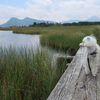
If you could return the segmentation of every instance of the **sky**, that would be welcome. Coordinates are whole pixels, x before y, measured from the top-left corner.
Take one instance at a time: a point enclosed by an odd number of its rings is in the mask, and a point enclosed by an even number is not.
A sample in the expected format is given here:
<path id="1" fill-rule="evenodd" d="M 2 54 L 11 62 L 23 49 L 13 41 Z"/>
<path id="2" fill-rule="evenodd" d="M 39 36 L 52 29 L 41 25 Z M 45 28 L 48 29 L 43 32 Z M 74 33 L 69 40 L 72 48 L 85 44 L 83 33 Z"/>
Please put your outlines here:
<path id="1" fill-rule="evenodd" d="M 66 21 L 70 19 L 71 19 L 75 20 L 73 19 L 83 20 L 88 18 L 92 16 L 95 16 L 100 17 L 100 0 L 0 0 L 0 24 L 5 22 L 12 17 L 16 17 L 22 19 L 26 17 L 28 17 L 36 19 L 41 19 L 53 21 L 58 21 L 58 22 L 62 21 Z"/>

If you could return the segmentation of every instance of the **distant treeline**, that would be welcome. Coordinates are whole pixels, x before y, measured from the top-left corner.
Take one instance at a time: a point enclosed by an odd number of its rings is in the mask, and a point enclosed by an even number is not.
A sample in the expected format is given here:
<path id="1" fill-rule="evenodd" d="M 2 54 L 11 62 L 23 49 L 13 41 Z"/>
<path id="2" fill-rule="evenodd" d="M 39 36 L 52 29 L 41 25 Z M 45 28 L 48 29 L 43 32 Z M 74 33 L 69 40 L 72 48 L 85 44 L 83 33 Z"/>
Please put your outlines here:
<path id="1" fill-rule="evenodd" d="M 31 26 L 30 24 L 29 27 L 40 26 L 48 26 L 46 27 L 56 25 L 69 26 L 74 26 L 87 25 L 100 25 L 100 22 L 78 22 L 66 23 L 52 23 L 46 22 L 38 23 L 34 22 Z"/>
<path id="2" fill-rule="evenodd" d="M 76 25 L 100 25 L 100 22 L 74 22 L 72 23 L 64 23 L 61 25 L 67 26 L 68 25 L 69 26 L 74 25 L 78 26 Z"/>
<path id="3" fill-rule="evenodd" d="M 34 22 L 31 26 L 30 24 L 29 27 L 40 26 L 51 26 L 59 24 L 60 23 L 52 23 L 46 22 L 38 23 Z"/>

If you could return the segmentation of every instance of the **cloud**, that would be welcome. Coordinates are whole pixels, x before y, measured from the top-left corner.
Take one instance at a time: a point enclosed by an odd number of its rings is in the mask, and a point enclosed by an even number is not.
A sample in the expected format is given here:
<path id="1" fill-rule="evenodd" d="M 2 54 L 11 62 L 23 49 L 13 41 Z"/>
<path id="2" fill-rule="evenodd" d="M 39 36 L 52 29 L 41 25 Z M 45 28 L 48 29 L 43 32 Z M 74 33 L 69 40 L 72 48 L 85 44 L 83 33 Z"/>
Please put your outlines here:
<path id="1" fill-rule="evenodd" d="M 16 17 L 20 18 L 29 17 L 41 19 L 54 20 L 56 21 L 69 20 L 70 18 L 85 19 L 91 16 L 100 16 L 100 11 L 99 13 L 100 5 L 99 6 L 100 2 L 99 0 L 27 0 L 25 3 L 26 6 L 24 7 L 18 8 L 16 5 L 16 7 L 9 5 L 0 5 L 0 12 L 1 16 L 0 17 L 0 22 L 3 22 L 3 21 L 8 20 L 8 18 L 12 17 Z M 1 21 L 1 18 L 3 20 Z"/>
<path id="2" fill-rule="evenodd" d="M 91 16 L 100 16 L 99 10 L 100 8 L 100 6 L 97 5 L 98 0 L 46 0 L 44 5 L 44 0 L 36 0 L 36 2 L 28 2 L 29 4 L 28 9 L 30 12 L 32 8 L 34 9 L 33 12 L 37 13 L 35 14 L 41 17 L 44 15 L 44 17 L 46 17 L 50 19 L 50 18 L 56 20 L 65 20 L 65 19 L 74 17 L 85 18 Z M 31 1 L 35 1 L 33 0 L 28 0 Z M 98 10 L 98 14 L 97 12 Z"/>

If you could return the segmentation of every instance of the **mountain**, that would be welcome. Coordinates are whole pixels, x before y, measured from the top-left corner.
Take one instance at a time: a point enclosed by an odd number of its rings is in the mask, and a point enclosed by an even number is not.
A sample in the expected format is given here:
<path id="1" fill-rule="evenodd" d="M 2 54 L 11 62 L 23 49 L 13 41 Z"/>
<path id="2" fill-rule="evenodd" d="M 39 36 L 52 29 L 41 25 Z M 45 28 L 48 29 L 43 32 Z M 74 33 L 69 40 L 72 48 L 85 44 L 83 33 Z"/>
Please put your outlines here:
<path id="1" fill-rule="evenodd" d="M 5 23 L 1 25 L 0 26 L 0 27 L 4 27 L 17 26 L 28 26 L 33 24 L 34 22 L 39 23 L 43 23 L 41 22 L 46 23 L 48 23 L 46 22 L 51 23 L 55 23 L 53 21 L 49 21 L 41 20 L 34 19 L 27 17 L 23 19 L 20 19 L 13 17 L 10 19 Z M 84 20 L 72 19 L 71 19 L 67 21 L 61 22 L 62 23 L 70 23 L 83 21 L 94 22 L 100 22 L 100 17 L 95 16 L 91 16 L 91 17 Z"/>
<path id="2" fill-rule="evenodd" d="M 33 24 L 34 22 L 39 23 L 46 22 L 44 23 L 49 22 L 51 21 L 48 21 L 40 20 L 29 18 L 28 17 L 23 19 L 19 19 L 14 17 L 12 18 L 5 23 L 1 25 L 0 26 L 0 27 L 4 27 L 17 26 L 28 26 Z"/>
<path id="3" fill-rule="evenodd" d="M 84 20 L 72 19 L 69 20 L 64 22 L 64 23 L 68 23 L 79 22 L 85 22 L 83 21 L 92 22 L 100 22 L 100 17 L 94 16 L 92 16 Z"/>
<path id="4" fill-rule="evenodd" d="M 100 22 L 100 17 L 94 16 L 93 16 L 89 18 L 85 21 L 94 22 Z"/>

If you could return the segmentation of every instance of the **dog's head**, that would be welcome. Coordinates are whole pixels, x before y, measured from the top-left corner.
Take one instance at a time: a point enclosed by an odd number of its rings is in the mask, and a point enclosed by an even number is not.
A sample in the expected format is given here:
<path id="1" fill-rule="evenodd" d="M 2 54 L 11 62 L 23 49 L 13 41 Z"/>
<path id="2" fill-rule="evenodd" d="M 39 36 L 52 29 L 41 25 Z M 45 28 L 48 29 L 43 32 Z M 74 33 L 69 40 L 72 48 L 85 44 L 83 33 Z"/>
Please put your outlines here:
<path id="1" fill-rule="evenodd" d="M 92 35 L 89 36 L 87 36 L 83 38 L 82 43 L 80 43 L 80 47 L 81 46 L 94 47 L 95 47 L 97 43 L 96 37 Z"/>

